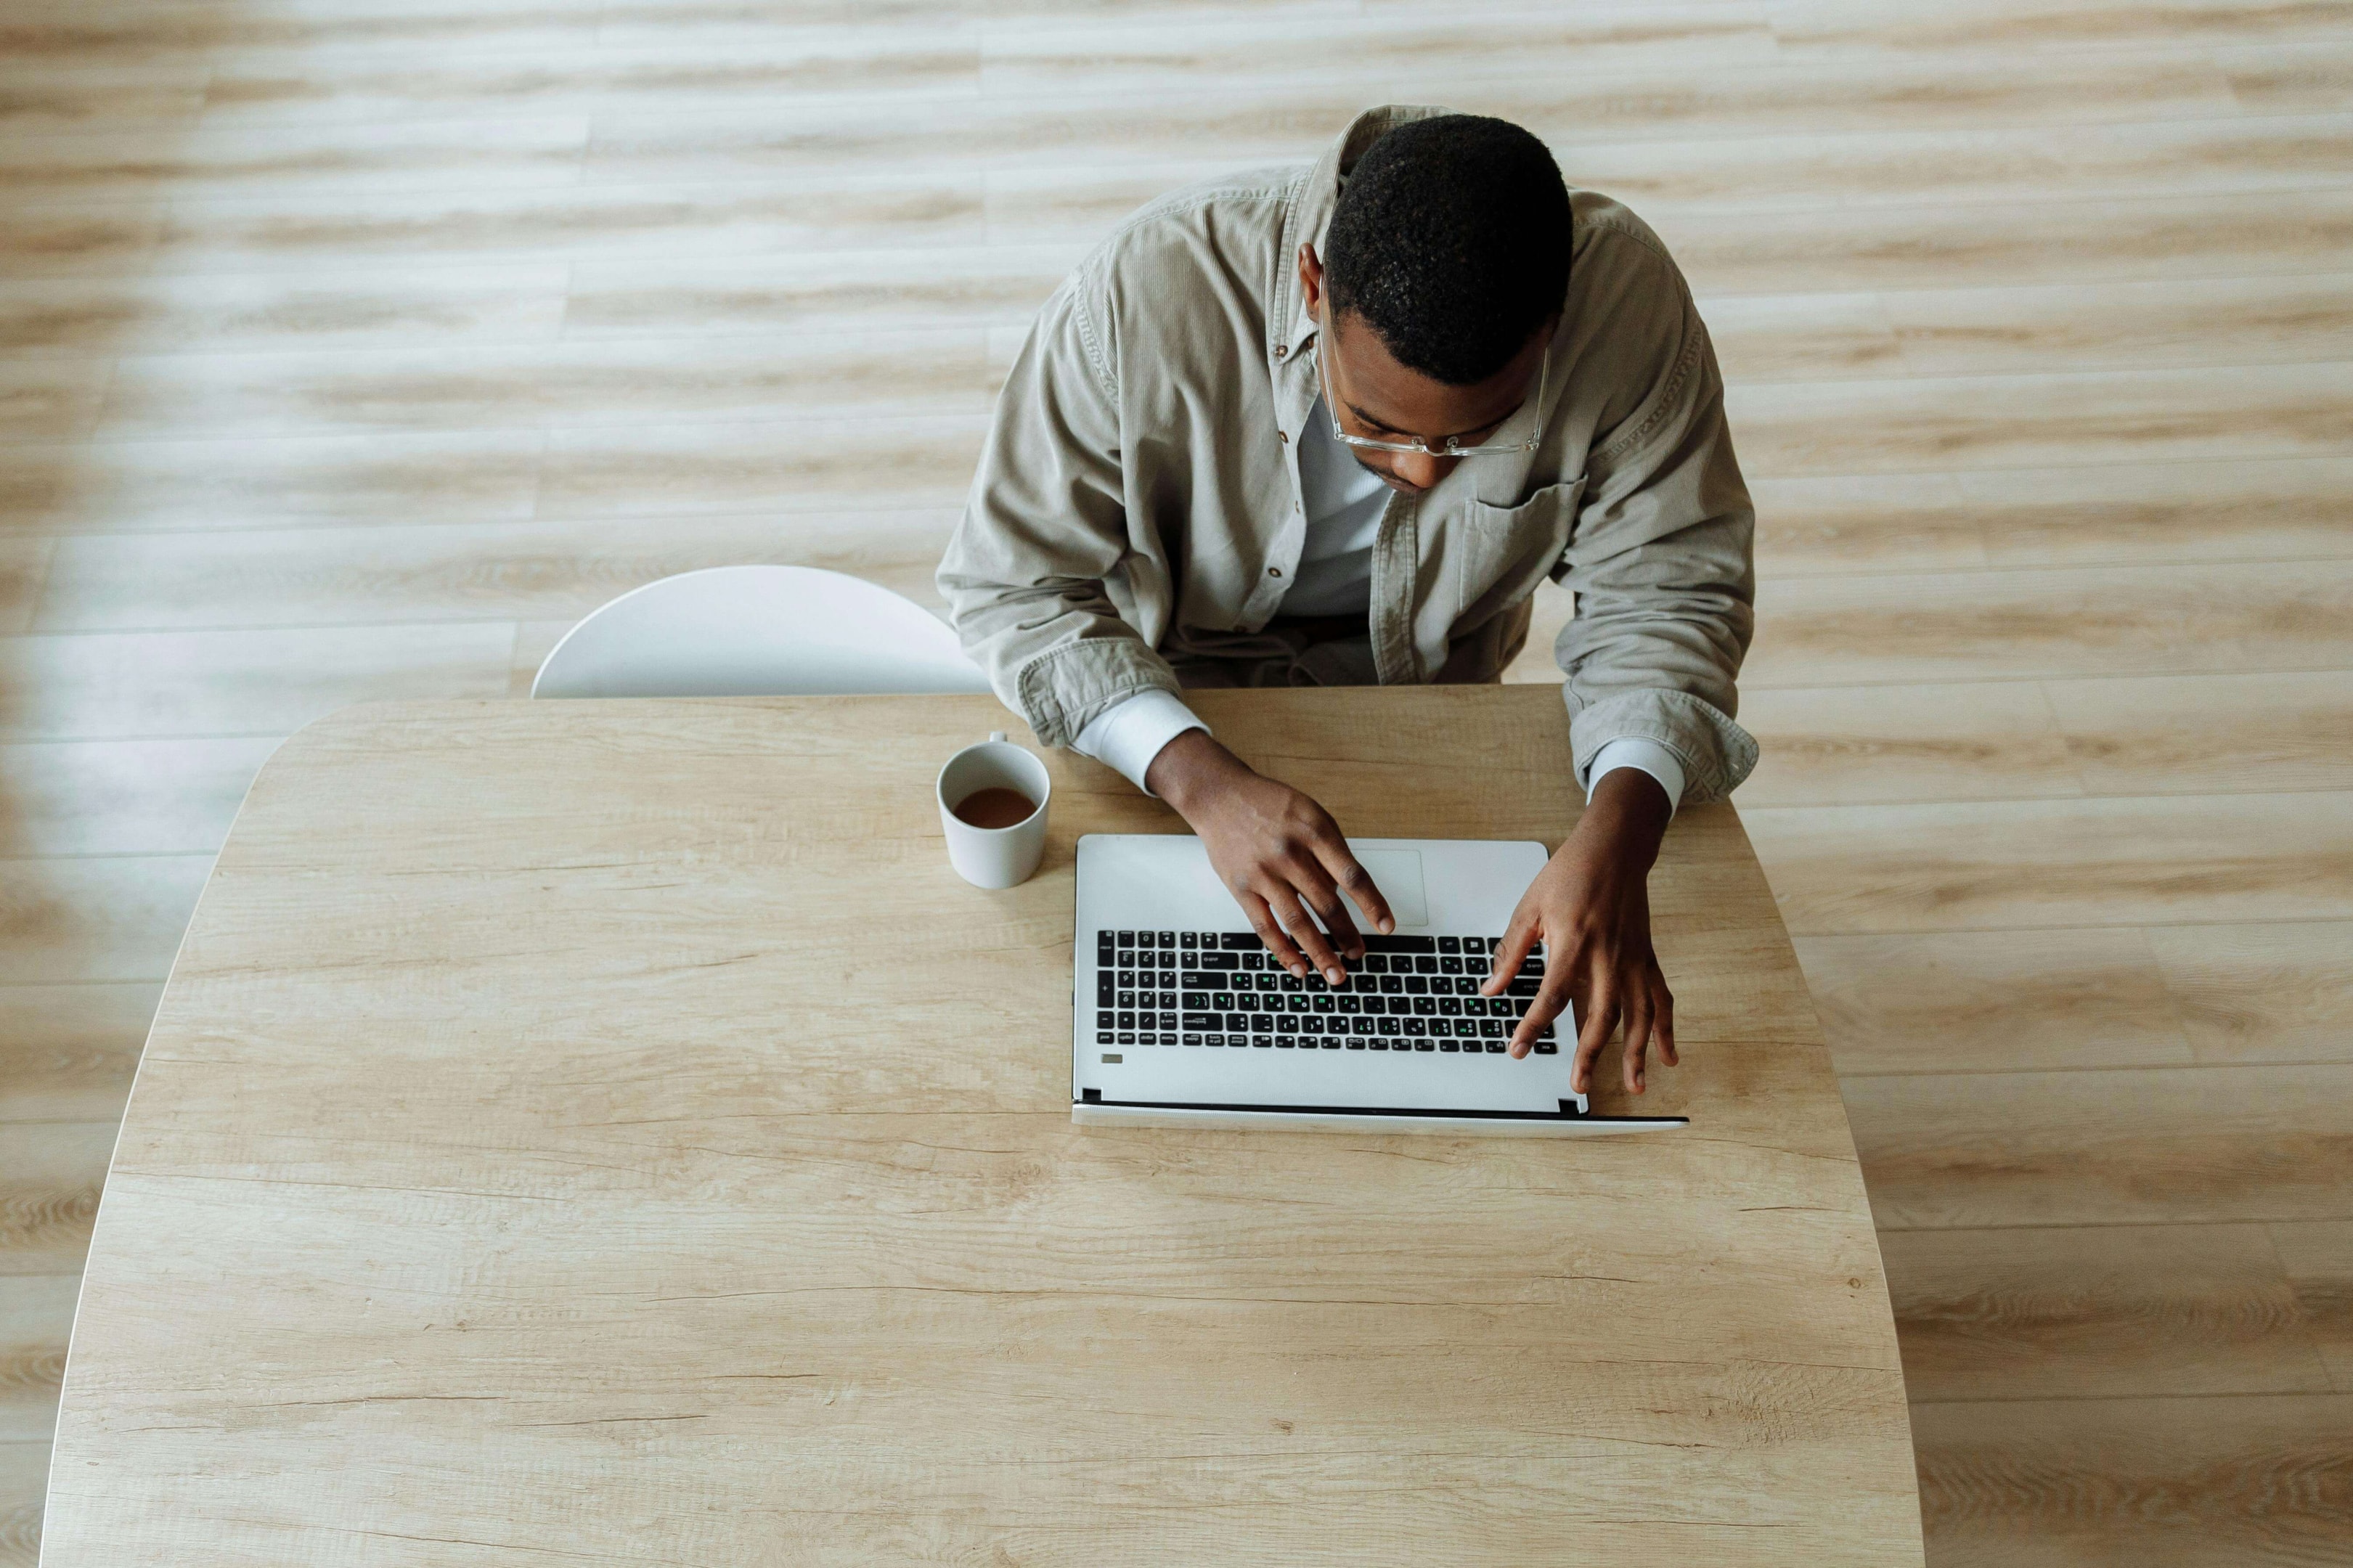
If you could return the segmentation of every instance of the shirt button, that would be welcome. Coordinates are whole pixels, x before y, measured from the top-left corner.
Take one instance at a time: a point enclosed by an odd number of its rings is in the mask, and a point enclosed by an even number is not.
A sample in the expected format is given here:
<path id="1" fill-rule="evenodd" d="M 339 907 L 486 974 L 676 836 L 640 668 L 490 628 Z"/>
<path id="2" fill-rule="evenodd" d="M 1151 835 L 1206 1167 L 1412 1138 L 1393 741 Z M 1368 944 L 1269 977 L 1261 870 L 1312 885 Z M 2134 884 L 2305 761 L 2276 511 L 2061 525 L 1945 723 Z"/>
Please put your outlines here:
<path id="1" fill-rule="evenodd" d="M 1280 567 L 1269 567 L 1268 572 L 1269 577 L 1280 579 L 1282 574 Z"/>
<path id="2" fill-rule="evenodd" d="M 1274 357 L 1280 360 L 1287 357 L 1288 349 L 1286 345 L 1278 344 L 1274 350 Z"/>
<path id="3" fill-rule="evenodd" d="M 1288 438 L 1287 432 L 1278 429 L 1279 441 L 1287 444 Z"/>

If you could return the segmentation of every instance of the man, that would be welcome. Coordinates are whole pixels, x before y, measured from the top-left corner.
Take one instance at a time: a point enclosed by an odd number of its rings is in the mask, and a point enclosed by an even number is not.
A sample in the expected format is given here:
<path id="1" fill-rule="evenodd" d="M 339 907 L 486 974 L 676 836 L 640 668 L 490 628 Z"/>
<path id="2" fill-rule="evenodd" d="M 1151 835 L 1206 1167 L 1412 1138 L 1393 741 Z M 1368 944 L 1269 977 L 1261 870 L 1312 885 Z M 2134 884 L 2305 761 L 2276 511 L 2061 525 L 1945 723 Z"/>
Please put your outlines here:
<path id="1" fill-rule="evenodd" d="M 1547 979 L 1509 1045 L 1522 1058 L 1568 1000 L 1577 1002 L 1577 1089 L 1621 1020 L 1625 1084 L 1642 1091 L 1650 1040 L 1673 1064 L 1672 1001 L 1650 942 L 1646 879 L 1676 805 L 1721 799 L 1754 766 L 1755 744 L 1733 721 L 1736 675 L 1752 633 L 1751 508 L 1727 436 L 1713 351 L 1679 273 L 1654 234 L 1617 203 L 1567 187 L 1543 143 L 1505 121 L 1395 105 L 1361 114 L 1318 163 L 1209 180 L 1172 193 L 1125 221 L 1050 297 L 1010 372 L 967 506 L 938 574 L 965 646 L 1042 740 L 1103 760 L 1182 815 L 1277 962 L 1338 985 L 1364 946 L 1348 903 L 1385 933 L 1395 921 L 1324 809 L 1226 751 L 1176 695 L 1182 687 L 1493 681 L 1526 640 L 1533 590 L 1548 574 L 1574 591 L 1577 614 L 1557 640 L 1577 781 L 1589 794 L 1580 824 L 1521 900 L 1485 989 L 1498 994 L 1536 941 L 1552 944 Z"/>

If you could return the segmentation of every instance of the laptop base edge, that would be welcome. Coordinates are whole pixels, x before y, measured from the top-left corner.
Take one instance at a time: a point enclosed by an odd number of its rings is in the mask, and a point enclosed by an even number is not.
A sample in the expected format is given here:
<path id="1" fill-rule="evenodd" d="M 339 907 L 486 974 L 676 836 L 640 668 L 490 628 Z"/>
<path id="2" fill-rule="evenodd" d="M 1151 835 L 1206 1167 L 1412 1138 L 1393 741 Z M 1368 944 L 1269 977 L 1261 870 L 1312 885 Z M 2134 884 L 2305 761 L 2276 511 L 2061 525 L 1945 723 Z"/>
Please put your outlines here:
<path id="1" fill-rule="evenodd" d="M 1563 1115 L 1558 1113 L 1487 1113 L 1472 1116 L 1410 1112 L 1359 1111 L 1324 1108 L 1300 1109 L 1124 1104 L 1089 1101 L 1071 1103 L 1072 1122 L 1082 1127 L 1176 1127 L 1200 1130 L 1241 1130 L 1349 1133 L 1440 1134 L 1452 1136 L 1577 1137 L 1656 1131 L 1688 1126 L 1685 1117 L 1608 1117 Z"/>

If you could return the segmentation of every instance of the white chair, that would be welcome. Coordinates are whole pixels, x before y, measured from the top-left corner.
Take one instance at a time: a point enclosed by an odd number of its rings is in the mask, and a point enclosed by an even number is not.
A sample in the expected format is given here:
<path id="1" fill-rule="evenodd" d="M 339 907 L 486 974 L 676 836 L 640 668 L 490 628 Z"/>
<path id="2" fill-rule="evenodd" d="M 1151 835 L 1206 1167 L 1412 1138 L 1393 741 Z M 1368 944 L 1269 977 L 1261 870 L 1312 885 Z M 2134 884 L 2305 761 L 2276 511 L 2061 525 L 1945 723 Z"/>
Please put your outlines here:
<path id="1" fill-rule="evenodd" d="M 533 699 L 973 692 L 991 689 L 980 670 L 964 655 L 951 628 L 902 595 L 841 573 L 794 566 L 744 565 L 693 571 L 645 584 L 601 606 L 573 627 L 547 657 L 532 686 Z"/>

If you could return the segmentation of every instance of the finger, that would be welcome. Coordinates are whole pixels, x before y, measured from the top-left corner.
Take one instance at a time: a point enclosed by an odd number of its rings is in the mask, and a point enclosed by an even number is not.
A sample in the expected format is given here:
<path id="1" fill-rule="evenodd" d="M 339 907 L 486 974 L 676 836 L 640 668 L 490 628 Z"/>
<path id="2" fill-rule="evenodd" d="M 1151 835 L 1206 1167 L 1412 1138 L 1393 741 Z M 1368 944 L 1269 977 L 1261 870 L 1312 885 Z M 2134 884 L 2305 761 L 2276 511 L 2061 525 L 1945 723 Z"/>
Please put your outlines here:
<path id="1" fill-rule="evenodd" d="M 1643 976 L 1627 988 L 1622 1053 L 1622 1075 L 1629 1093 L 1642 1094 L 1646 1086 L 1647 1053 L 1653 1018 L 1651 993 Z"/>
<path id="2" fill-rule="evenodd" d="M 1333 984 L 1342 984 L 1345 973 L 1324 935 L 1302 905 L 1294 889 L 1278 884 L 1271 892 L 1268 902 L 1309 964 Z"/>
<path id="3" fill-rule="evenodd" d="M 1495 995 L 1516 973 L 1539 940 L 1539 921 L 1525 901 L 1514 910 L 1499 946 L 1492 957 L 1490 976 L 1479 987 L 1483 994 Z"/>
<path id="4" fill-rule="evenodd" d="M 1591 1068 L 1617 1025 L 1620 1010 L 1614 977 L 1606 972 L 1597 978 L 1590 1007 L 1578 1037 L 1572 1076 L 1572 1089 L 1578 1093 L 1588 1092 Z"/>
<path id="5" fill-rule="evenodd" d="M 1532 998 L 1514 1028 L 1509 1046 L 1509 1053 L 1515 1059 L 1529 1054 L 1546 1026 L 1556 1018 L 1567 1003 L 1570 985 L 1565 970 L 1556 969 L 1547 974 L 1535 997 Z"/>
<path id="6" fill-rule="evenodd" d="M 1301 899 L 1321 921 L 1335 952 L 1345 959 L 1354 960 L 1362 958 L 1365 945 L 1344 902 L 1320 863 L 1310 861 L 1299 866 L 1291 879 Z"/>
<path id="7" fill-rule="evenodd" d="M 1288 971 L 1297 974 L 1303 967 L 1303 961 L 1273 917 L 1265 900 L 1253 892 L 1237 893 L 1237 899 L 1250 924 L 1278 964 Z"/>
<path id="8" fill-rule="evenodd" d="M 1345 839 L 1335 838 L 1328 843 L 1319 842 L 1316 846 L 1317 857 L 1340 890 L 1345 894 L 1374 929 L 1385 934 L 1394 931 L 1396 922 L 1391 909 L 1371 876 L 1347 848 Z M 1354 922 L 1349 921 L 1350 935 L 1354 935 Z M 1355 955 L 1362 956 L 1360 942 Z"/>
<path id="9" fill-rule="evenodd" d="M 1654 1008 L 1653 1030 L 1662 1060 L 1670 1067 L 1680 1065 L 1673 1035 L 1673 997 L 1662 976 L 1654 969 L 1651 980 Z"/>

